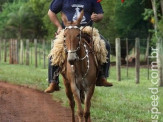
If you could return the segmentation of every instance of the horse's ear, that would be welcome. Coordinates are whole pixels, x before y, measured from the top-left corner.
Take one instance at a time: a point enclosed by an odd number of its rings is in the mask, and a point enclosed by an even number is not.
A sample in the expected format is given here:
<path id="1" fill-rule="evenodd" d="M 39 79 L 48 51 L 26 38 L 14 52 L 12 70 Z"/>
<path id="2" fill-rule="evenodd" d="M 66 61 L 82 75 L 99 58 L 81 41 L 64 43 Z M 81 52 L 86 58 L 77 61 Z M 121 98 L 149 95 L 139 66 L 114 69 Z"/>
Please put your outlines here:
<path id="1" fill-rule="evenodd" d="M 67 16 L 62 12 L 61 15 L 62 20 L 64 25 L 67 26 L 68 22 Z"/>
<path id="2" fill-rule="evenodd" d="M 83 17 L 84 13 L 84 9 L 82 9 L 82 12 L 81 10 L 80 15 L 78 19 L 74 22 L 76 25 L 80 25 L 80 23 Z"/>

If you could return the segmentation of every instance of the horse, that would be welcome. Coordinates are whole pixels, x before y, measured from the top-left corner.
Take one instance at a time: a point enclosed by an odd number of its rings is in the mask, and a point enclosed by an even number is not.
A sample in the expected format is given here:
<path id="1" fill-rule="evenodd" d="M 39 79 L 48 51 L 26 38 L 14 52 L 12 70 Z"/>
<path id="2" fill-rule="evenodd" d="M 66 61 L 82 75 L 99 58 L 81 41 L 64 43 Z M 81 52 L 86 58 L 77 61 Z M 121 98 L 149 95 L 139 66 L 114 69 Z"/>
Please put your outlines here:
<path id="1" fill-rule="evenodd" d="M 78 19 L 77 20 L 73 22 L 69 22 L 65 14 L 63 12 L 62 15 L 62 20 L 65 26 L 64 33 L 64 48 L 66 52 L 66 59 L 64 64 L 65 68 L 65 71 L 60 74 L 62 74 L 65 87 L 65 91 L 67 96 L 69 100 L 69 104 L 71 108 L 72 114 L 72 122 L 75 122 L 75 110 L 74 112 L 75 103 L 76 101 L 77 107 L 77 114 L 79 122 L 91 122 L 90 115 L 91 99 L 93 95 L 97 78 L 98 71 L 98 67 L 95 58 L 96 60 L 90 41 L 91 43 L 91 38 L 86 36 L 82 33 L 82 28 L 81 30 L 79 26 L 81 21 L 84 14 L 84 11 L 82 10 L 80 15 Z M 84 104 L 84 109 L 83 111 L 82 104 L 83 102 Z"/>

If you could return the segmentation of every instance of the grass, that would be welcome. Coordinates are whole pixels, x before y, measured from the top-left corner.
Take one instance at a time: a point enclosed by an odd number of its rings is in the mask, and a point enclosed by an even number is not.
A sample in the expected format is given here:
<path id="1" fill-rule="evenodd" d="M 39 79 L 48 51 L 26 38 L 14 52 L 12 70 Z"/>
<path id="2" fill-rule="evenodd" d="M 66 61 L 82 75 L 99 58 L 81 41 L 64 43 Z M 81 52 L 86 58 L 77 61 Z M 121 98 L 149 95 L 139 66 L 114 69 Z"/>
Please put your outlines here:
<path id="1" fill-rule="evenodd" d="M 108 80 L 114 84 L 114 86 L 110 88 L 100 87 L 96 87 L 92 101 L 91 111 L 92 121 L 95 122 L 148 122 L 152 121 L 151 116 L 151 112 L 150 112 L 152 107 L 151 105 L 152 99 L 150 98 L 152 94 L 149 89 L 150 88 L 154 87 L 150 81 L 151 80 L 147 80 L 147 70 L 143 68 L 141 68 L 140 73 L 140 84 L 135 84 L 134 78 L 135 76 L 135 72 L 134 68 L 129 68 L 129 76 L 127 79 L 126 74 L 126 69 L 122 67 L 122 81 L 118 82 L 116 79 L 116 72 L 115 67 L 111 67 L 110 72 L 110 77 Z M 47 75 L 47 69 L 38 68 L 34 68 L 34 66 L 16 65 L 10 65 L 6 63 L 0 63 L 0 80 L 8 81 L 9 82 L 15 84 L 27 85 L 27 86 L 41 90 L 44 90 L 47 86 L 48 85 L 46 81 Z M 60 83 L 61 87 L 61 91 L 52 94 L 54 99 L 58 101 L 62 101 L 63 102 L 63 106 L 68 106 L 68 101 L 64 91 L 64 87 L 62 82 Z M 161 97 L 163 93 L 163 88 L 159 87 L 159 112 L 162 112 L 159 116 L 159 120 L 158 121 L 162 122 L 163 120 L 163 98 L 161 98 Z"/>

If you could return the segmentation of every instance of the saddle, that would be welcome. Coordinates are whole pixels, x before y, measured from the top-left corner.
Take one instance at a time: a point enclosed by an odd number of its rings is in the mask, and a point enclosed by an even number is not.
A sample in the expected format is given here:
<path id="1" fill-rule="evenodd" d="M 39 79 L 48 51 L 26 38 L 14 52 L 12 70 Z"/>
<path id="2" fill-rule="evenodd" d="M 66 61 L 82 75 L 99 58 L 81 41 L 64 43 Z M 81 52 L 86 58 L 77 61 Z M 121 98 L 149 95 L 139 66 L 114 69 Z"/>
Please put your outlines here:
<path id="1" fill-rule="evenodd" d="M 94 53 L 97 60 L 98 64 L 102 64 L 107 62 L 107 58 L 108 50 L 107 52 L 104 40 L 102 40 L 97 29 L 95 28 L 91 29 L 93 28 L 89 26 L 85 26 L 83 30 L 82 28 L 84 27 L 80 27 L 82 31 L 82 38 L 84 38 L 90 46 L 92 49 L 92 50 Z M 63 67 L 63 63 L 64 63 L 66 58 L 66 54 L 64 48 L 64 30 L 62 30 L 59 35 L 57 35 L 55 40 L 54 41 L 53 47 L 50 52 L 49 57 L 51 57 L 52 66 L 53 65 L 57 65 L 61 67 Z"/>

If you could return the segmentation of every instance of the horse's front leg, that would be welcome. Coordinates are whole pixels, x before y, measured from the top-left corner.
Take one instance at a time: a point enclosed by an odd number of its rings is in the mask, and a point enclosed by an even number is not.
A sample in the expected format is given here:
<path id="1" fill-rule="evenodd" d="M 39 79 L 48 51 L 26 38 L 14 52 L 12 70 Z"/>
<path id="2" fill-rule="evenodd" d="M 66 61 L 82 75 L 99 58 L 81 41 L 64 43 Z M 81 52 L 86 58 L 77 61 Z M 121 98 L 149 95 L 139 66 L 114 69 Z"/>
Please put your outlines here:
<path id="1" fill-rule="evenodd" d="M 83 113 L 82 104 L 80 98 L 80 91 L 79 91 L 74 83 L 72 83 L 71 86 L 74 97 L 77 105 L 77 110 L 79 122 L 83 122 Z"/>
<path id="2" fill-rule="evenodd" d="M 95 86 L 93 84 L 87 91 L 85 95 L 85 103 L 84 114 L 85 122 L 91 122 L 90 115 L 91 99 L 93 95 Z"/>
<path id="3" fill-rule="evenodd" d="M 71 90 L 70 84 L 65 80 L 64 81 L 64 82 L 66 94 L 69 100 L 69 104 L 71 108 L 72 114 L 72 122 L 75 122 L 75 110 L 74 112 L 75 103 L 72 91 Z"/>

